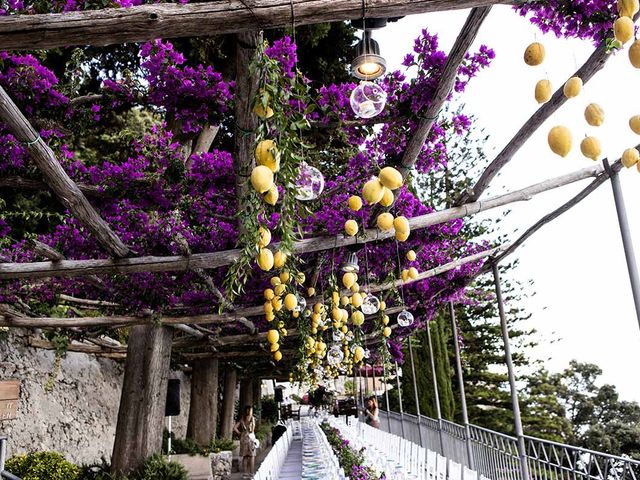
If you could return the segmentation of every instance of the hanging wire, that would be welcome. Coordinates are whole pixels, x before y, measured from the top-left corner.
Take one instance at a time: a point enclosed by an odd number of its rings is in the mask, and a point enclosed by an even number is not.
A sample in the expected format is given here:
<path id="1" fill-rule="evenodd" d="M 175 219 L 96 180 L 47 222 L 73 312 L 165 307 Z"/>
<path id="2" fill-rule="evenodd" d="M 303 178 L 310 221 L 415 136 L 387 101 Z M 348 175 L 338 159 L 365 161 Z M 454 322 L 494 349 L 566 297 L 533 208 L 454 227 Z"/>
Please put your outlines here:
<path id="1" fill-rule="evenodd" d="M 398 242 L 396 239 L 395 243 L 396 247 L 397 265 L 398 271 L 401 272 L 400 265 L 400 259 Z M 407 305 L 405 305 L 404 288 L 404 280 L 403 280 L 400 286 L 400 290 L 403 308 Z"/>

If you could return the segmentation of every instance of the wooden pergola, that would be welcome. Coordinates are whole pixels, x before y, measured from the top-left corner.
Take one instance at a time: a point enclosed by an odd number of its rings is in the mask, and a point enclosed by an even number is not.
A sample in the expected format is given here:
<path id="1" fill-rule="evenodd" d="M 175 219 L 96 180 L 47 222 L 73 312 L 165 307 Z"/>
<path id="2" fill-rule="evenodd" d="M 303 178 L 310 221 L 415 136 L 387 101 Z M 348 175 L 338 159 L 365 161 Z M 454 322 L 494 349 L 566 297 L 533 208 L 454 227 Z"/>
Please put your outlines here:
<path id="1" fill-rule="evenodd" d="M 238 366 L 253 366 L 246 374 L 253 378 L 286 378 L 287 363 L 274 365 L 265 344 L 266 333 L 258 333 L 251 319 L 263 314 L 262 305 L 240 308 L 226 302 L 224 313 L 190 316 L 118 315 L 69 318 L 40 317 L 19 306 L 0 305 L 0 326 L 30 328 L 132 327 L 128 346 L 96 337 L 69 344 L 68 350 L 127 360 L 113 459 L 114 471 L 129 471 L 160 447 L 168 367 L 172 354 L 192 371 L 191 407 L 189 429 L 195 441 L 208 441 L 215 433 L 215 421 L 195 421 L 217 416 L 218 406 L 208 398 L 217 397 L 219 362 L 225 363 L 225 399 L 221 407 L 222 435 L 229 434 Z M 257 119 L 247 106 L 257 89 L 257 80 L 249 75 L 248 66 L 261 39 L 261 30 L 286 26 L 360 19 L 364 13 L 361 0 L 222 0 L 189 4 L 160 4 L 59 14 L 20 15 L 0 17 L 0 47 L 6 50 L 50 49 L 70 45 L 104 45 L 167 38 L 231 34 L 245 46 L 236 54 L 236 124 L 252 132 Z M 31 247 L 47 261 L 16 263 L 0 260 L 0 280 L 20 279 L 25 281 L 54 277 L 86 277 L 100 285 L 99 275 L 140 272 L 195 271 L 224 304 L 224 298 L 206 271 L 231 264 L 241 255 L 238 249 L 192 254 L 186 245 L 181 256 L 135 256 L 91 204 L 90 197 L 101 194 L 95 186 L 77 184 L 69 177 L 50 148 L 4 90 L 0 86 L 0 120 L 18 140 L 26 144 L 45 184 L 18 177 L 0 178 L 0 186 L 28 190 L 47 187 L 107 252 L 110 258 L 83 260 L 66 259 L 59 251 L 35 241 Z M 512 243 L 464 257 L 421 273 L 417 279 L 370 286 L 370 292 L 382 291 L 430 278 L 466 264 L 485 260 L 484 273 L 512 252 L 534 233 L 584 199 L 621 169 L 621 161 L 599 164 L 487 199 L 480 199 L 496 175 L 505 167 L 531 136 L 566 100 L 561 88 L 522 125 L 469 190 L 450 208 L 409 219 L 413 231 L 518 202 L 527 201 L 539 194 L 590 178 L 590 184 L 567 202 L 544 217 Z M 397 168 L 406 177 L 410 173 L 439 113 L 453 88 L 456 72 L 493 5 L 514 5 L 522 2 L 500 0 L 366 0 L 367 17 L 393 17 L 457 9 L 472 9 L 449 55 L 433 99 L 412 136 Z M 357 239 L 340 235 L 307 238 L 294 244 L 294 253 L 311 253 L 388 239 L 394 234 L 369 228 Z M 235 135 L 234 171 L 246 171 L 253 161 L 254 134 Z M 587 82 L 604 66 L 609 57 L 605 46 L 598 47 L 574 75 Z M 115 304 L 61 295 L 61 302 L 86 307 L 119 307 Z M 215 129 L 204 131 L 194 150 L 207 151 L 216 134 Z M 221 326 L 240 323 L 249 333 L 221 335 Z M 53 344 L 35 337 L 30 343 L 34 348 L 53 349 Z M 236 179 L 237 198 L 242 198 L 247 179 Z M 365 339 L 372 344 L 381 340 L 373 333 Z"/>

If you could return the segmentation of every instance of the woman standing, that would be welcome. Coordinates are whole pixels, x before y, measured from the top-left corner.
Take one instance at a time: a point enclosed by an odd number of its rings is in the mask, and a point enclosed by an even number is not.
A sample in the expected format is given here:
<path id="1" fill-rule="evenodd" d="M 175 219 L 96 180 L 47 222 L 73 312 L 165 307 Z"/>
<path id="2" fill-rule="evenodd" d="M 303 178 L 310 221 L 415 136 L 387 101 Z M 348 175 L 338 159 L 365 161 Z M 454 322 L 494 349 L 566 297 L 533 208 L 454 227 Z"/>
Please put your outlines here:
<path id="1" fill-rule="evenodd" d="M 366 419 L 366 423 L 375 428 L 379 428 L 380 426 L 379 416 L 379 412 L 377 400 L 375 396 L 371 396 L 367 401 L 367 406 L 365 412 Z"/>
<path id="2" fill-rule="evenodd" d="M 252 412 L 252 406 L 245 406 L 243 414 L 238 422 L 234 425 L 234 432 L 240 436 L 240 443 L 239 454 L 242 459 L 242 473 L 254 474 L 257 441 L 255 435 L 255 419 Z"/>

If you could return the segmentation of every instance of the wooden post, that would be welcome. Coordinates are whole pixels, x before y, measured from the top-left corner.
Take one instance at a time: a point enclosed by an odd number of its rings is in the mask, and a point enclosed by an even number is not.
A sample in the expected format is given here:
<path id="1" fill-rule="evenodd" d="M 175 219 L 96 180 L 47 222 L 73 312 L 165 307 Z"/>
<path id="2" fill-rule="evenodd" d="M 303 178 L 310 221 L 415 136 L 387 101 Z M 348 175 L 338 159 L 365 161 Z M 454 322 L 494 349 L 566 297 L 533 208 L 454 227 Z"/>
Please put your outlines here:
<path id="1" fill-rule="evenodd" d="M 253 383 L 252 389 L 253 397 L 252 402 L 255 410 L 262 411 L 261 399 L 262 395 L 261 394 L 262 380 L 259 378 L 254 378 Z M 257 420 L 261 420 L 262 414 L 259 419 Z"/>
<path id="2" fill-rule="evenodd" d="M 220 438 L 231 438 L 234 420 L 235 397 L 237 373 L 235 368 L 231 365 L 227 365 L 225 372 L 222 408 L 220 415 L 221 420 L 220 425 Z"/>
<path id="3" fill-rule="evenodd" d="M 161 451 L 167 387 L 173 330 L 167 327 L 152 325 L 132 327 L 130 331 L 124 378 L 115 437 L 111 468 L 113 473 L 127 474 L 141 465 L 147 457 Z"/>
<path id="4" fill-rule="evenodd" d="M 194 360 L 191 381 L 191 392 L 189 416 L 186 436 L 201 445 L 208 445 L 216 435 L 216 431 L 218 412 L 218 388 L 219 376 L 218 372 L 219 368 L 217 359 L 213 358 Z"/>

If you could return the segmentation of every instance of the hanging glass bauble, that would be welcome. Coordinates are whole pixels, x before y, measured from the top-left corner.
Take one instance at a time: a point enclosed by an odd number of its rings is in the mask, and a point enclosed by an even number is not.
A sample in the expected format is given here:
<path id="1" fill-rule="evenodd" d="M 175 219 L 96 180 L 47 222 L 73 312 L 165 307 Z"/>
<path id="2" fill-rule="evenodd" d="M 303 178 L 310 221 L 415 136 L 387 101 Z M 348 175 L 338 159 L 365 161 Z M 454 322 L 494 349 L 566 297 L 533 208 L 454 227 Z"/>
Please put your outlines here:
<path id="1" fill-rule="evenodd" d="M 327 356 L 327 361 L 330 366 L 335 366 L 341 363 L 344 358 L 344 354 L 339 346 L 334 346 L 329 349 Z"/>
<path id="2" fill-rule="evenodd" d="M 361 311 L 365 314 L 369 315 L 374 314 L 378 312 L 380 308 L 380 300 L 375 296 L 371 294 L 367 294 L 364 298 L 361 307 Z"/>
<path id="3" fill-rule="evenodd" d="M 376 116 L 382 112 L 386 104 L 387 98 L 387 94 L 378 84 L 368 81 L 362 81 L 352 92 L 350 98 L 350 105 L 356 116 L 362 118 L 371 118 Z"/>
<path id="4" fill-rule="evenodd" d="M 370 357 L 371 353 L 369 349 L 365 349 L 364 352 L 364 358 L 367 359 Z"/>
<path id="5" fill-rule="evenodd" d="M 335 342 L 339 342 L 344 338 L 344 334 L 342 331 L 334 329 L 333 332 L 333 341 Z"/>
<path id="6" fill-rule="evenodd" d="M 346 340 L 349 342 L 351 342 L 353 340 L 354 336 L 353 331 L 349 330 L 345 335 Z"/>
<path id="7" fill-rule="evenodd" d="M 295 198 L 301 201 L 308 201 L 316 199 L 322 192 L 324 188 L 324 177 L 320 170 L 302 161 L 299 167 L 295 188 Z"/>
<path id="8" fill-rule="evenodd" d="M 402 327 L 406 327 L 412 325 L 414 322 L 414 317 L 412 313 L 406 310 L 402 310 L 398 315 L 397 320 L 398 325 Z"/>
<path id="9" fill-rule="evenodd" d="M 296 294 L 297 302 L 297 304 L 294 310 L 299 312 L 303 311 L 306 307 L 307 303 L 305 298 L 300 295 Z"/>

